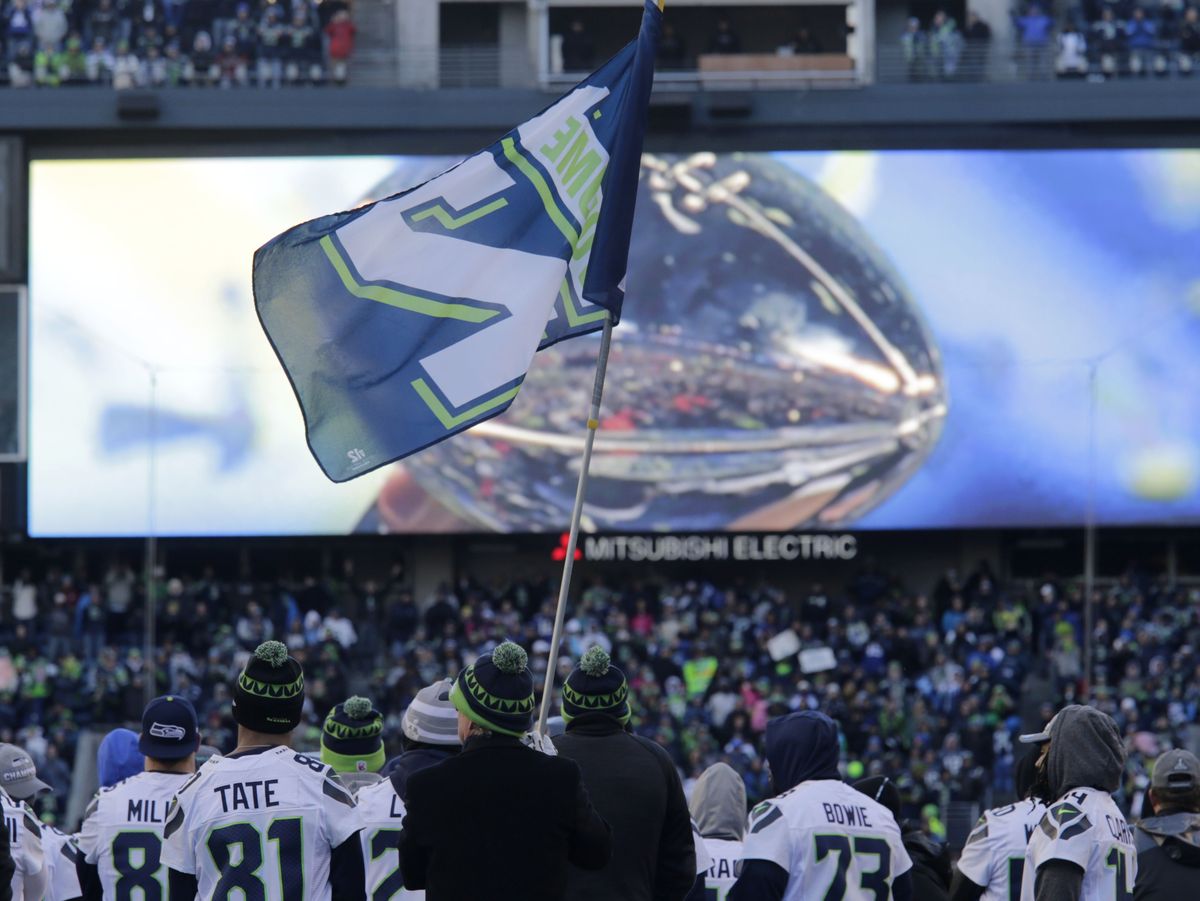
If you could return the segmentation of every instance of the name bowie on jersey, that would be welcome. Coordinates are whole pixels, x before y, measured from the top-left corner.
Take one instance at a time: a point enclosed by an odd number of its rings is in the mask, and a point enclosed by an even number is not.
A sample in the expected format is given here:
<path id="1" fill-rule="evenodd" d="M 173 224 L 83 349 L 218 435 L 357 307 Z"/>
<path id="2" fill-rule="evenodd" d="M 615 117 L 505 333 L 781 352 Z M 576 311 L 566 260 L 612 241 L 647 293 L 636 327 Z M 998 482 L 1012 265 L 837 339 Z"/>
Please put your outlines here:
<path id="1" fill-rule="evenodd" d="M 242 781 L 216 786 L 211 790 L 220 797 L 223 812 L 228 813 L 232 811 L 251 810 L 281 806 L 281 802 L 276 799 L 275 794 L 279 779 L 266 779 L 264 780 Z"/>
<path id="2" fill-rule="evenodd" d="M 846 826 L 858 826 L 873 827 L 874 825 L 870 820 L 868 812 L 864 807 L 846 804 L 822 802 L 822 807 L 827 820 L 831 824 Z"/>

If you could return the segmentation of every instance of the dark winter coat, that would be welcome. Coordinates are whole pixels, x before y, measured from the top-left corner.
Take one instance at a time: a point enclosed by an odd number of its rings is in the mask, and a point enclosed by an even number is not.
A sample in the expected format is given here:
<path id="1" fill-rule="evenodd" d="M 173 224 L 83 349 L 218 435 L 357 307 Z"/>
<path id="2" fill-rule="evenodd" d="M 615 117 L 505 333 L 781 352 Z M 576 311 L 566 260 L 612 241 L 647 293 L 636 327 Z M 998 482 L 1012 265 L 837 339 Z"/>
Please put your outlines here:
<path id="1" fill-rule="evenodd" d="M 426 745 L 420 745 L 404 752 L 386 763 L 380 772 L 380 776 L 391 780 L 398 796 L 403 799 L 406 795 L 408 779 L 415 773 L 440 763 L 458 753 L 458 748 L 439 748 Z"/>
<path id="2" fill-rule="evenodd" d="M 608 715 L 590 714 L 571 721 L 566 733 L 553 739 L 560 755 L 578 762 L 594 805 L 612 828 L 613 850 L 611 862 L 601 870 L 586 872 L 574 866 L 569 870 L 569 896 L 572 901 L 681 901 L 690 891 L 696 879 L 695 852 L 689 811 L 677 771 L 667 752 L 654 742 L 624 730 L 619 722 Z"/>
<path id="3" fill-rule="evenodd" d="M 1173 814 L 1148 818 L 1139 823 L 1136 830 L 1137 872 L 1134 894 L 1135 901 L 1163 901 L 1193 897 L 1200 877 L 1200 814 L 1182 812 Z"/>
<path id="4" fill-rule="evenodd" d="M 399 847 L 402 878 L 407 889 L 425 889 L 428 901 L 566 901 L 567 865 L 598 869 L 608 862 L 611 847 L 609 827 L 593 808 L 577 764 L 563 757 L 551 757 L 526 747 L 518 739 L 495 734 L 469 738 L 460 754 L 408 778 L 405 815 Z"/>
<path id="5" fill-rule="evenodd" d="M 913 863 L 911 873 L 913 892 L 913 901 L 947 901 L 951 875 L 951 867 L 947 849 L 921 831 L 919 824 L 905 823 L 901 826 L 903 844 Z"/>

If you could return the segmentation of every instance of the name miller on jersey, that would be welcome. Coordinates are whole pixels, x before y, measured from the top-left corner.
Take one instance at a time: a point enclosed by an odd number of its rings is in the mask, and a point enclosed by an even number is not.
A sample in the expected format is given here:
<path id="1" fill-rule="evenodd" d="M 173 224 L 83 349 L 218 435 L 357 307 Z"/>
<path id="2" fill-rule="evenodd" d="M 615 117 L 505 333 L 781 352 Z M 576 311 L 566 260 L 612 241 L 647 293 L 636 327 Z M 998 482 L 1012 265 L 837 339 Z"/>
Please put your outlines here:
<path id="1" fill-rule="evenodd" d="M 127 809 L 126 820 L 131 823 L 149 823 L 160 824 L 164 822 L 169 809 L 169 801 L 163 804 L 160 816 L 159 800 L 152 798 L 129 798 L 127 802 Z"/>

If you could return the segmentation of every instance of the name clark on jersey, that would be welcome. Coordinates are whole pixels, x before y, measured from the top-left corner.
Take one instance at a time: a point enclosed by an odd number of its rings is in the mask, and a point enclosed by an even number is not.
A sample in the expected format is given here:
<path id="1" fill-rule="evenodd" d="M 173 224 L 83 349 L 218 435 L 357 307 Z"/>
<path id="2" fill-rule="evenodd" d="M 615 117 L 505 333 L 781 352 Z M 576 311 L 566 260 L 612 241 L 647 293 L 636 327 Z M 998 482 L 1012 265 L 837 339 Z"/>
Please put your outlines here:
<path id="1" fill-rule="evenodd" d="M 873 824 L 869 818 L 868 812 L 865 807 L 836 803 L 823 802 L 822 806 L 826 819 L 830 824 L 873 827 Z"/>
<path id="2" fill-rule="evenodd" d="M 212 792 L 220 796 L 223 812 L 267 808 L 281 806 L 274 796 L 279 779 L 260 780 L 237 782 L 213 787 Z"/>

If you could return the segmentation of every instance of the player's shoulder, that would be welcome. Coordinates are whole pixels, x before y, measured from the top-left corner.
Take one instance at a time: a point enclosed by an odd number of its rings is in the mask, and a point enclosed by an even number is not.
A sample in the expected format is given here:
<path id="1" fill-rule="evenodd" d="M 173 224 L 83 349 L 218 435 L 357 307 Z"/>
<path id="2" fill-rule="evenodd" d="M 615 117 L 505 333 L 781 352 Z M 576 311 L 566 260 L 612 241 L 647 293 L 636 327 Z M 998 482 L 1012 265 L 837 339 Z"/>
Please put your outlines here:
<path id="1" fill-rule="evenodd" d="M 355 795 L 358 805 L 364 809 L 364 813 L 371 813 L 377 810 L 391 810 L 394 804 L 403 810 L 403 801 L 399 799 L 393 785 L 389 779 L 385 779 L 379 782 L 362 786 Z"/>
<path id="2" fill-rule="evenodd" d="M 1089 789 L 1076 789 L 1067 793 L 1048 806 L 1039 823 L 1039 829 L 1046 839 L 1055 842 L 1064 842 L 1083 836 L 1102 825 L 1101 817 L 1114 812 L 1124 821 L 1123 817 L 1108 793 Z"/>
<path id="3" fill-rule="evenodd" d="M 27 804 L 21 803 L 21 824 L 23 829 L 35 837 L 41 840 L 43 833 L 43 827 L 41 822 L 31 808 Z"/>

